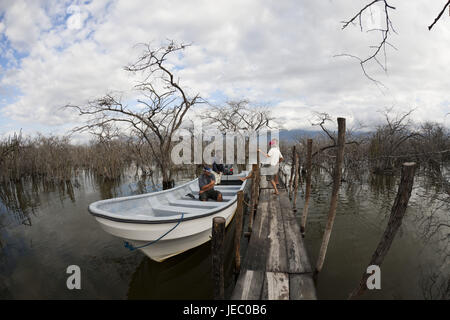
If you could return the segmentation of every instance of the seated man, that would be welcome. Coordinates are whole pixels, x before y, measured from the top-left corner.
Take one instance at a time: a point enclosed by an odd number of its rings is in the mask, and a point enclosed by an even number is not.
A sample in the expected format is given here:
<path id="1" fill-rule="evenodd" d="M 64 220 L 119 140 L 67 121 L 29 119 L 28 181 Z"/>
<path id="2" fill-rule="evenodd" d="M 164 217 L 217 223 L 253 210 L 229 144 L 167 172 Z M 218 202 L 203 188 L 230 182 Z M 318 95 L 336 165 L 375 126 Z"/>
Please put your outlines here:
<path id="1" fill-rule="evenodd" d="M 215 178 L 212 172 L 211 168 L 205 166 L 203 169 L 203 173 L 199 176 L 198 180 L 199 184 L 199 200 L 203 201 L 207 201 L 208 199 L 212 199 L 217 201 L 220 202 L 223 200 L 222 195 L 219 191 L 215 190 L 214 189 L 215 182 Z"/>

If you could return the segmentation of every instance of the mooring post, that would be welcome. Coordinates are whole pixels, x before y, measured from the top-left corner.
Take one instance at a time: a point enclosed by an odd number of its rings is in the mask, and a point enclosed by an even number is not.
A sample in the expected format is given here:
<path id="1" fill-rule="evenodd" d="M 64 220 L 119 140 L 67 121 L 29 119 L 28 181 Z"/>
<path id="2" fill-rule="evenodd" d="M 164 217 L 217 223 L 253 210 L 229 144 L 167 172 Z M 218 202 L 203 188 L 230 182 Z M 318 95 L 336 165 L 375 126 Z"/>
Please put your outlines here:
<path id="1" fill-rule="evenodd" d="M 344 158 L 345 134 L 346 127 L 345 122 L 345 118 L 337 118 L 338 122 L 338 135 L 337 152 L 336 161 L 333 174 L 333 186 L 329 210 L 328 215 L 328 219 L 325 230 L 314 274 L 314 277 L 317 278 L 317 275 L 322 269 L 326 254 L 328 245 L 332 230 L 334 222 L 337 205 L 338 195 L 341 180 L 342 172 L 342 166 Z"/>
<path id="2" fill-rule="evenodd" d="M 300 190 L 304 189 L 303 188 L 303 184 L 302 171 L 301 167 L 300 154 L 299 157 L 299 163 L 298 167 L 299 181 Z"/>
<path id="3" fill-rule="evenodd" d="M 289 193 L 290 201 L 292 198 L 292 191 L 293 181 L 295 169 L 295 162 L 296 146 L 294 145 L 292 149 L 292 160 L 290 176 L 289 183 Z"/>
<path id="4" fill-rule="evenodd" d="M 260 154 L 258 151 L 257 156 L 257 160 L 256 173 L 257 171 L 256 178 L 257 183 L 256 194 L 256 201 L 254 209 L 254 214 L 256 214 L 257 208 L 259 201 L 260 180 Z"/>
<path id="5" fill-rule="evenodd" d="M 243 225 L 243 209 L 244 195 L 242 190 L 240 190 L 237 194 L 237 207 L 235 217 L 235 236 L 234 240 L 235 262 L 235 272 L 237 275 L 240 271 L 241 260 L 240 251 L 240 245 L 242 233 Z"/>
<path id="6" fill-rule="evenodd" d="M 295 214 L 297 212 L 296 203 L 298 194 L 299 178 L 299 156 L 297 152 L 295 152 L 294 157 L 294 168 L 295 172 L 294 179 L 294 184 L 293 203 L 293 210 Z"/>
<path id="7" fill-rule="evenodd" d="M 411 194 L 414 181 L 414 177 L 416 165 L 414 162 L 410 162 L 402 164 L 401 178 L 397 193 L 391 212 L 388 224 L 372 257 L 368 265 L 374 265 L 380 267 L 385 257 L 388 252 L 398 230 L 401 225 Z M 350 299 L 360 296 L 367 289 L 367 281 L 370 275 L 365 270 L 358 286 L 350 295 Z"/>
<path id="8" fill-rule="evenodd" d="M 249 214 L 248 221 L 248 226 L 246 234 L 246 236 L 249 236 L 252 230 L 254 214 L 254 209 L 256 206 L 256 200 L 257 202 L 256 196 L 257 192 L 256 191 L 258 187 L 257 184 L 257 164 L 253 164 L 252 167 L 252 178 L 251 199 L 251 204 L 249 208 L 248 209 Z"/>
<path id="9" fill-rule="evenodd" d="M 305 198 L 303 210 L 302 215 L 300 230 L 301 230 L 302 236 L 304 236 L 305 231 L 308 212 L 311 190 L 312 158 L 312 143 L 313 143 L 312 139 L 308 139 L 307 141 L 306 172 L 306 183 Z"/>
<path id="10" fill-rule="evenodd" d="M 213 217 L 212 230 L 211 248 L 212 252 L 212 267 L 213 289 L 213 298 L 216 300 L 224 300 L 224 247 L 225 225 L 225 217 Z"/>

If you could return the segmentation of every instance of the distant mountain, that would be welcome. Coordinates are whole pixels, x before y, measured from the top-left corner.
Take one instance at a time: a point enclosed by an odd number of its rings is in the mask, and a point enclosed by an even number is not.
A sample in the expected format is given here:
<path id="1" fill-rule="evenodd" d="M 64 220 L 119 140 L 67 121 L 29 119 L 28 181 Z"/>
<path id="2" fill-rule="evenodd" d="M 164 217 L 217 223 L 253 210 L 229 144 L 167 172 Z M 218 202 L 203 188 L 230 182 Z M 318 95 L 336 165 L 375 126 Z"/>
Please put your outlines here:
<path id="1" fill-rule="evenodd" d="M 293 142 L 295 141 L 297 137 L 304 136 L 311 138 L 313 138 L 319 135 L 323 134 L 323 131 L 314 130 L 314 131 L 299 129 L 294 129 L 292 130 L 281 130 L 279 134 L 280 140 L 289 142 Z"/>
<path id="2" fill-rule="evenodd" d="M 281 130 L 279 134 L 280 140 L 289 142 L 293 142 L 297 139 L 296 138 L 301 136 L 303 137 L 314 138 L 318 136 L 326 134 L 323 131 L 319 130 L 311 130 L 297 129 L 293 129 L 291 130 Z M 357 136 L 361 136 L 370 134 L 370 132 L 354 132 L 353 134 Z"/>

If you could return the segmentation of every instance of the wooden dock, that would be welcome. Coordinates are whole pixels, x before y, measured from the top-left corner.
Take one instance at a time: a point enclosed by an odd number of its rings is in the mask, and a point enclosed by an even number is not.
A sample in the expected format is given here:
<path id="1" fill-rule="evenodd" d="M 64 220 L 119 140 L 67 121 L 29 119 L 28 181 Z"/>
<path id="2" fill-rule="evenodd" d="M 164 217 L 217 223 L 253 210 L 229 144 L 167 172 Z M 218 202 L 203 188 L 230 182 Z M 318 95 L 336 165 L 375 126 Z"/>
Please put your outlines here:
<path id="1" fill-rule="evenodd" d="M 312 276 L 312 269 L 296 219 L 286 189 L 280 189 L 280 195 L 274 195 L 271 187 L 263 176 L 259 188 L 259 201 L 247 250 L 236 285 L 230 299 L 243 300 L 291 300 L 316 299 L 316 291 Z"/>

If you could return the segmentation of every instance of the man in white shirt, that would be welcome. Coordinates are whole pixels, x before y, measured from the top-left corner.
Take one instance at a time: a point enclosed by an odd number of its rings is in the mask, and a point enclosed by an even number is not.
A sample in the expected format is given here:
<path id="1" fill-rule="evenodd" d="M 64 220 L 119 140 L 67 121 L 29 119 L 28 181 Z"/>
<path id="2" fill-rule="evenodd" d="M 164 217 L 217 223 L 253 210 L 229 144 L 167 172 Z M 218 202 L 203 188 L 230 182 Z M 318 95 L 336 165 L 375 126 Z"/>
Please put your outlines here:
<path id="1" fill-rule="evenodd" d="M 257 150 L 262 153 L 265 157 L 269 158 L 271 168 L 270 169 L 273 174 L 267 176 L 267 180 L 271 180 L 270 181 L 275 190 L 274 194 L 279 194 L 277 187 L 277 181 L 276 183 L 278 172 L 278 168 L 279 162 L 283 160 L 283 157 L 277 145 L 277 139 L 273 139 L 268 143 L 271 148 L 267 154 L 261 151 L 261 149 Z"/>

